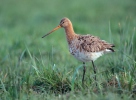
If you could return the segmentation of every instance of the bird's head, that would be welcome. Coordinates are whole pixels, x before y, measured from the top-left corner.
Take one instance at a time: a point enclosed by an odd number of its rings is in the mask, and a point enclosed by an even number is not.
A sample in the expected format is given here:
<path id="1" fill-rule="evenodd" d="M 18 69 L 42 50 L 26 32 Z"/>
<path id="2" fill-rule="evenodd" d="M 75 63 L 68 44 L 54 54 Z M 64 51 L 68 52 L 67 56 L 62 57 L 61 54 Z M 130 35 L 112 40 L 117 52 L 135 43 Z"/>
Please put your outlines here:
<path id="1" fill-rule="evenodd" d="M 48 33 L 43 36 L 42 38 L 43 38 L 48 35 L 62 27 L 65 28 L 69 26 L 70 25 L 72 25 L 70 20 L 69 19 L 65 17 L 66 18 L 64 18 L 61 20 L 59 25 Z"/>
<path id="2" fill-rule="evenodd" d="M 71 23 L 71 21 L 67 18 L 66 17 L 61 20 L 59 25 L 64 28 L 69 26 Z"/>

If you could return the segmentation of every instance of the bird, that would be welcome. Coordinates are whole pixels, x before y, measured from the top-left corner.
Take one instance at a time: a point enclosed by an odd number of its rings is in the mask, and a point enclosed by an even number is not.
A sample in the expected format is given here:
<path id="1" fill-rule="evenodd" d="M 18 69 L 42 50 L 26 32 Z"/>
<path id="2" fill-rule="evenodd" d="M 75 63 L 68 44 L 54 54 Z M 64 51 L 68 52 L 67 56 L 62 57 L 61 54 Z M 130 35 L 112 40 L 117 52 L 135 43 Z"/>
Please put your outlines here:
<path id="1" fill-rule="evenodd" d="M 68 45 L 69 49 L 69 52 L 77 59 L 83 63 L 83 71 L 82 80 L 82 84 L 84 84 L 84 80 L 86 71 L 86 62 L 92 62 L 93 69 L 95 77 L 94 78 L 95 82 L 97 80 L 96 77 L 96 66 L 94 65 L 94 61 L 100 57 L 101 56 L 107 53 L 114 52 L 114 48 L 112 47 L 115 47 L 114 44 L 109 43 L 104 40 L 101 40 L 99 37 L 91 35 L 91 34 L 84 35 L 78 34 L 75 33 L 73 27 L 72 23 L 67 17 L 63 17 L 65 18 L 62 18 L 58 26 L 50 31 L 49 33 L 45 34 L 42 38 L 46 37 L 47 36 L 57 30 L 61 28 L 64 28 L 65 32 Z M 97 82 L 96 85 L 97 87 Z"/>

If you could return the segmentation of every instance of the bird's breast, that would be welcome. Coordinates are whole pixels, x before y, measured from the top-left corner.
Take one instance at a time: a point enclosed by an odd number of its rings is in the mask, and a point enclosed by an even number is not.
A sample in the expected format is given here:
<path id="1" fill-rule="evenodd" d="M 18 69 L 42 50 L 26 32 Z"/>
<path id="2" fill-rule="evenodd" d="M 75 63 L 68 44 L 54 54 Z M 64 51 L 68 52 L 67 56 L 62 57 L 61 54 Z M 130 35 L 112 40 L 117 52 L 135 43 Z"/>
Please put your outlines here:
<path id="1" fill-rule="evenodd" d="M 76 43 L 73 43 L 69 44 L 69 50 L 72 55 L 77 59 L 83 62 L 95 61 L 96 59 L 103 55 L 103 54 L 102 50 L 101 52 L 86 52 L 83 48 L 82 50 L 82 46 L 80 44 Z"/>

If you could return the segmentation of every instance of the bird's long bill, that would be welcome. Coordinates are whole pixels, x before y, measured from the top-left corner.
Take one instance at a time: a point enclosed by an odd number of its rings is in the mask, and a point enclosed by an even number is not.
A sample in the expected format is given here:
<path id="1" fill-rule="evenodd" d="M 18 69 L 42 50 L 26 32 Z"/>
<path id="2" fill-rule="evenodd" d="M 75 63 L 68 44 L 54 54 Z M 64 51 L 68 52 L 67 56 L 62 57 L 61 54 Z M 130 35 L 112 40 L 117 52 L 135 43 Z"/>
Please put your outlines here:
<path id="1" fill-rule="evenodd" d="M 43 38 L 48 35 L 57 30 L 62 27 L 59 25 L 57 27 L 52 30 L 48 33 L 43 36 L 42 38 Z"/>

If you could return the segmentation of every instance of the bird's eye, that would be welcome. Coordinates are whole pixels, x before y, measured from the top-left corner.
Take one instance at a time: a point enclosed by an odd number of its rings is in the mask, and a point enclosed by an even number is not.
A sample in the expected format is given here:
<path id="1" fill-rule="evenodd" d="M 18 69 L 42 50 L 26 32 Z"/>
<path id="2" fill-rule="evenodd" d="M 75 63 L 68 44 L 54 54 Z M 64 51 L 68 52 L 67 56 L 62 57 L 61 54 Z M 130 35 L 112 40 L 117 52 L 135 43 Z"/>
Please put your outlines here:
<path id="1" fill-rule="evenodd" d="M 60 23 L 60 24 L 64 24 L 64 21 L 63 21 L 61 22 Z"/>

